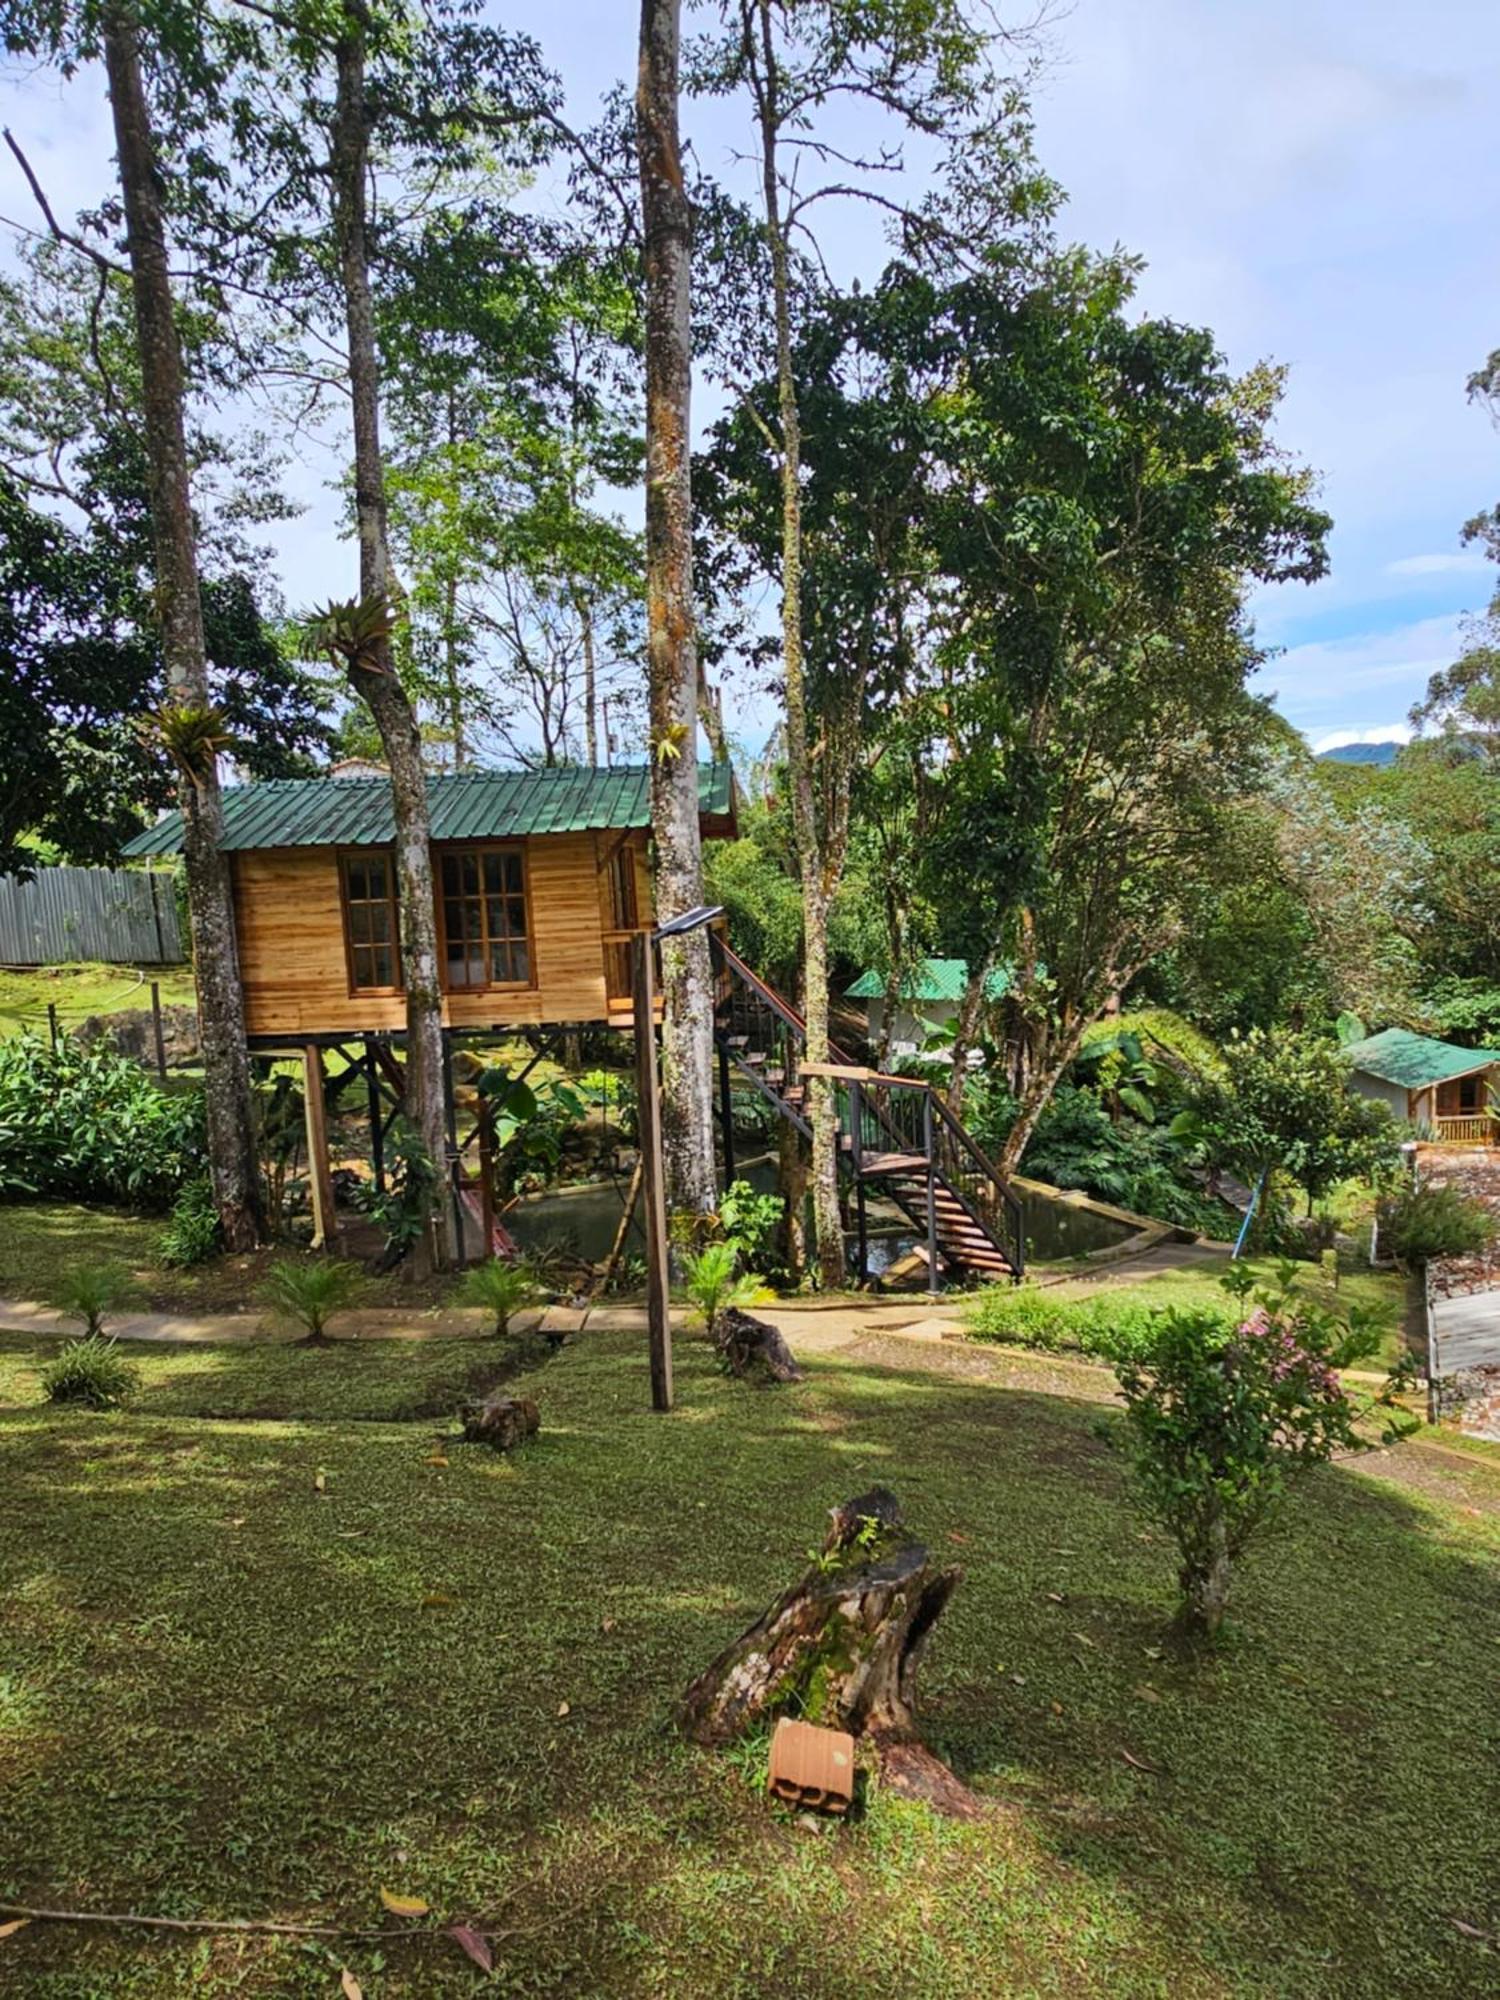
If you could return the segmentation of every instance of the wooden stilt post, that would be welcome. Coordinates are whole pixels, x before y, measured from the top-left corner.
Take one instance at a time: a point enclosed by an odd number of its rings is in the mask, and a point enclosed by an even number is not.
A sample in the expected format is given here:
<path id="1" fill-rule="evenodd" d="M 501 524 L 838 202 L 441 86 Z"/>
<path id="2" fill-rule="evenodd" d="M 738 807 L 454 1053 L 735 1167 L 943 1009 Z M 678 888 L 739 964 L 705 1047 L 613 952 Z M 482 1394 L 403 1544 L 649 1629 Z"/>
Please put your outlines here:
<path id="1" fill-rule="evenodd" d="M 373 1045 L 367 1036 L 365 1043 L 365 1069 L 371 1140 L 371 1154 L 374 1183 L 378 1192 L 385 1192 L 384 1157 L 384 1120 L 379 1087 L 379 1074 Z"/>
<path id="2" fill-rule="evenodd" d="M 452 1069 L 452 1047 L 449 1029 L 443 1029 L 443 1079 L 447 1144 L 445 1166 L 453 1212 L 458 1263 L 460 1268 L 468 1262 L 464 1208 L 461 1196 L 461 1165 L 457 1142 L 457 1122 Z"/>
<path id="3" fill-rule="evenodd" d="M 167 1070 L 160 996 L 160 986 L 158 981 L 154 980 L 150 984 L 150 991 L 156 1061 L 159 1079 L 165 1082 Z"/>
<path id="4" fill-rule="evenodd" d="M 495 1153 L 493 1115 L 489 1101 L 481 1095 L 478 1105 L 478 1160 L 479 1166 L 482 1243 L 480 1253 L 481 1261 L 493 1256 L 495 1227 L 494 1180 Z"/>
<path id="5" fill-rule="evenodd" d="M 720 1108 L 722 1147 L 724 1167 L 724 1186 L 726 1191 L 735 1179 L 735 1165 L 732 1082 L 728 1050 L 721 1044 L 717 1050 L 720 1091 Z"/>
<path id="6" fill-rule="evenodd" d="M 338 1247 L 338 1230 L 329 1157 L 324 1094 L 324 1075 L 321 1049 L 315 1042 L 304 1045 L 304 1089 L 306 1133 L 309 1165 L 309 1181 L 314 1229 L 313 1247 L 336 1252 Z"/>
<path id="7" fill-rule="evenodd" d="M 672 1407 L 672 1362 L 670 1341 L 668 1244 L 655 1025 L 653 943 L 650 933 L 637 932 L 631 942 L 637 1073 L 637 1108 L 647 1260 L 647 1293 L 652 1407 L 665 1412 Z"/>

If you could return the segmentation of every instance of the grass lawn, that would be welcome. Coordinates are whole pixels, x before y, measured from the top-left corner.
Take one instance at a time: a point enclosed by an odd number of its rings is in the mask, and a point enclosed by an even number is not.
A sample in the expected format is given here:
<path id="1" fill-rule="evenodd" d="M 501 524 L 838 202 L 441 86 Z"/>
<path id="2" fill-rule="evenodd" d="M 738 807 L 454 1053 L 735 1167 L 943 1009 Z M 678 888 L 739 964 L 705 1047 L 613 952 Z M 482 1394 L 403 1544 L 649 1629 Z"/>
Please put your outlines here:
<path id="1" fill-rule="evenodd" d="M 1425 1332 L 1422 1325 L 1420 1291 L 1397 1272 L 1371 1270 L 1367 1265 L 1343 1269 L 1336 1292 L 1324 1280 L 1316 1264 L 1299 1264 L 1302 1287 L 1309 1296 L 1381 1311 L 1389 1317 L 1392 1329 L 1373 1365 L 1391 1365 L 1409 1339 L 1425 1362 Z M 1224 1306 L 1229 1299 L 1219 1281 L 1231 1262 L 1227 1256 L 1166 1270 L 1135 1283 L 1109 1282 L 1107 1266 L 1093 1282 L 1076 1276 L 1047 1289 L 1058 1298 L 1071 1299 L 1096 1296 L 1155 1307 Z M 1260 1282 L 1274 1287 L 1277 1264 L 1273 1258 L 1244 1260 Z"/>
<path id="2" fill-rule="evenodd" d="M 193 1005 L 195 998 L 190 966 L 134 966 L 88 962 L 20 969 L 0 969 L 0 1037 L 17 1034 L 28 1025 L 45 1034 L 49 1001 L 56 1006 L 61 1026 L 75 1028 L 89 1015 L 150 1006 L 150 981 L 158 980 L 163 1005 Z"/>
<path id="3" fill-rule="evenodd" d="M 946 1352 L 963 1377 L 843 1355 L 813 1358 L 804 1385 L 765 1393 L 726 1381 L 697 1344 L 678 1347 L 679 1409 L 652 1416 L 640 1341 L 588 1335 L 534 1375 L 544 1435 L 511 1461 L 434 1441 L 435 1420 L 391 1421 L 403 1411 L 442 1407 L 485 1356 L 465 1347 L 139 1350 L 140 1394 L 126 1415 L 54 1411 L 35 1402 L 40 1346 L 0 1339 L 0 1896 L 52 1906 L 388 1925 L 379 1889 L 423 1897 L 438 1915 L 502 1933 L 489 1986 L 445 1938 L 299 1942 L 34 1925 L 0 1942 L 0 1990 L 50 2000 L 201 1994 L 335 1996 L 346 1964 L 371 2000 L 496 1992 L 568 1996 L 1167 1995 L 1465 1995 L 1494 1990 L 1495 1957 L 1456 1924 L 1500 1931 L 1494 1843 L 1500 1794 L 1500 1472 L 1485 1460 L 1441 1459 L 1441 1491 L 1414 1492 L 1350 1466 L 1318 1472 L 1241 1576 L 1230 1648 L 1192 1668 L 1161 1652 L 1173 1563 L 1130 1513 L 1100 1408 L 971 1378 L 982 1357 Z M 878 1479 L 895 1486 L 917 1527 L 967 1571 L 922 1669 L 931 1740 L 994 1805 L 981 1825 L 955 1826 L 878 1792 L 856 1823 L 807 1827 L 764 1804 L 760 1746 L 713 1755 L 682 1744 L 669 1720 L 683 1682 L 797 1572 L 830 1503 Z"/>
<path id="4" fill-rule="evenodd" d="M 49 1301 L 61 1274 L 68 1265 L 107 1263 L 125 1268 L 132 1281 L 126 1304 L 136 1308 L 189 1313 L 227 1312 L 257 1305 L 257 1295 L 271 1263 L 308 1254 L 285 1246 L 243 1255 L 219 1257 L 186 1271 L 168 1268 L 160 1261 L 159 1244 L 167 1219 L 116 1208 L 59 1202 L 0 1203 L 0 1298 Z M 422 1311 L 441 1302 L 452 1289 L 452 1278 L 435 1278 L 418 1286 L 398 1274 L 370 1277 L 364 1304 Z"/>

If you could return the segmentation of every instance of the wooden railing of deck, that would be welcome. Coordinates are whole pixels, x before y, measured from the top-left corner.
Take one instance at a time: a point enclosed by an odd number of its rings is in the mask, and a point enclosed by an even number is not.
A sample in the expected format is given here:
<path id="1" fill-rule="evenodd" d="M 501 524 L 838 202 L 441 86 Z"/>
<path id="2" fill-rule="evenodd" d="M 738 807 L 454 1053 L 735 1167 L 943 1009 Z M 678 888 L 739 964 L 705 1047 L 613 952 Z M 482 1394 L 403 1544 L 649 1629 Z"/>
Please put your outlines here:
<path id="1" fill-rule="evenodd" d="M 1437 1141 L 1447 1144 L 1486 1146 L 1495 1144 L 1500 1133 L 1496 1118 L 1490 1112 L 1452 1116 L 1438 1115 L 1433 1122 Z"/>

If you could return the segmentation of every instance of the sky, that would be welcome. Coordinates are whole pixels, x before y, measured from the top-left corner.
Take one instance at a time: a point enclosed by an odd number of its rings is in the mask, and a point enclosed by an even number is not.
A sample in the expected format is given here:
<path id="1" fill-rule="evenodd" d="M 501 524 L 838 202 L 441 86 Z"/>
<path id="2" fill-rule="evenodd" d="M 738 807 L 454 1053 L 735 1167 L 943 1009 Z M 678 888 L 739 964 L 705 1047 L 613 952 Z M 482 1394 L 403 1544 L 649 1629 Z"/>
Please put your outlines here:
<path id="1" fill-rule="evenodd" d="M 1500 500 L 1500 431 L 1465 395 L 1466 377 L 1500 341 L 1500 151 L 1494 139 L 1500 63 L 1491 0 L 1430 0 L 1419 14 L 1396 0 L 1078 0 L 1052 17 L 1034 100 L 1038 156 L 1069 194 L 1062 232 L 1101 249 L 1120 245 L 1144 258 L 1141 310 L 1212 328 L 1236 369 L 1269 357 L 1290 369 L 1279 440 L 1321 475 L 1321 500 L 1335 519 L 1328 578 L 1259 592 L 1254 607 L 1260 637 L 1278 649 L 1260 683 L 1314 745 L 1399 734 L 1429 675 L 1456 656 L 1462 616 L 1488 601 L 1492 573 L 1459 539 L 1463 520 Z M 14 127 L 60 210 L 97 201 L 110 173 L 106 121 L 96 79 L 70 84 L 10 73 L 0 77 L 0 119 Z M 611 81 L 634 76 L 638 11 L 632 0 L 506 0 L 504 19 L 534 33 L 565 81 L 572 117 L 584 122 Z M 340 536 L 330 462 L 307 458 L 288 482 L 309 511 L 279 536 L 278 563 L 288 603 L 299 607 L 352 589 L 354 555 Z M 721 104 L 687 106 L 686 132 L 706 167 L 731 174 L 740 134 Z M 883 247 L 872 219 L 845 211 L 837 237 L 841 275 L 878 270 Z M 0 156 L 0 217 L 33 220 L 35 211 L 9 155 Z"/>

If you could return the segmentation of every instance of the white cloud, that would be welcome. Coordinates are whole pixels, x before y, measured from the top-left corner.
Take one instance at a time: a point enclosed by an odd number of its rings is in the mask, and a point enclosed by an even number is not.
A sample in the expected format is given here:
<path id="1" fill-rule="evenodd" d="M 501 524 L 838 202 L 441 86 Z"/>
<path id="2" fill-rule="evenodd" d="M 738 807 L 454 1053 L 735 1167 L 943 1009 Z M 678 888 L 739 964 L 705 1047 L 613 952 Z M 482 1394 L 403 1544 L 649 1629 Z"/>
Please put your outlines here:
<path id="1" fill-rule="evenodd" d="M 1275 690 L 1281 711 L 1307 730 L 1369 729 L 1376 726 L 1365 720 L 1378 694 L 1377 713 L 1388 713 L 1394 701 L 1416 701 L 1424 694 L 1428 676 L 1451 664 L 1459 652 L 1460 620 L 1456 615 L 1419 620 L 1384 632 L 1365 632 L 1293 646 L 1269 664 L 1264 679 Z"/>
<path id="2" fill-rule="evenodd" d="M 1486 558 L 1477 549 L 1444 553 L 1435 553 L 1410 556 L 1388 563 L 1386 569 L 1388 574 L 1399 577 L 1415 577 L 1470 572 L 1486 568 Z"/>
<path id="3" fill-rule="evenodd" d="M 1311 745 L 1314 755 L 1320 755 L 1331 750 L 1353 744 L 1375 744 L 1389 742 L 1410 743 L 1415 733 L 1409 723 L 1401 722 L 1371 728 L 1336 730 L 1313 739 Z"/>

